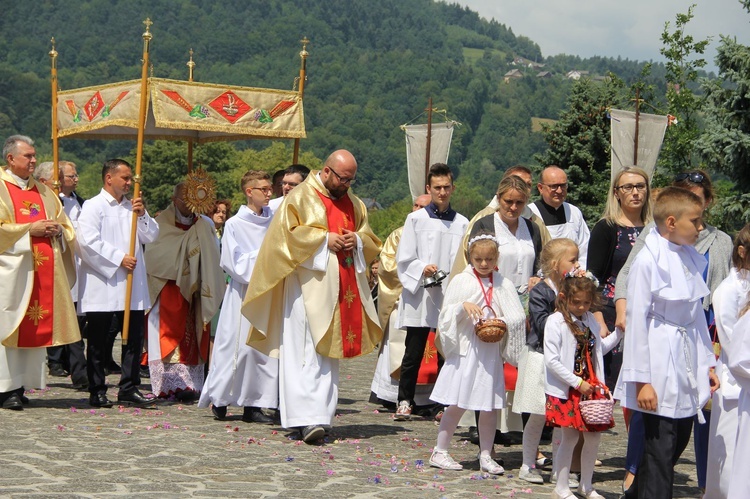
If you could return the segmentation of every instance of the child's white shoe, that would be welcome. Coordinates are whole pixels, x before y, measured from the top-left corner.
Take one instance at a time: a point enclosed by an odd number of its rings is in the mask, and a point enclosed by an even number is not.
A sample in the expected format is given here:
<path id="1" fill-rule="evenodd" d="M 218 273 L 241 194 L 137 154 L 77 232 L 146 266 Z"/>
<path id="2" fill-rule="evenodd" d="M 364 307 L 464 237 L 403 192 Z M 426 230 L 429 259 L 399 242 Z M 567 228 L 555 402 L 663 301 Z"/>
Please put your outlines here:
<path id="1" fill-rule="evenodd" d="M 593 488 L 589 491 L 588 492 L 584 492 L 583 488 L 580 484 L 577 490 L 578 494 L 581 495 L 587 499 L 605 499 L 603 495 L 598 494 Z"/>
<path id="2" fill-rule="evenodd" d="M 435 449 L 432 454 L 429 460 L 429 464 L 434 467 L 446 470 L 462 470 L 463 466 L 455 461 L 448 453 L 449 452 Z"/>
<path id="3" fill-rule="evenodd" d="M 480 471 L 485 472 L 489 474 L 496 475 L 502 475 L 504 472 L 504 468 L 495 461 L 494 461 L 490 455 L 483 455 L 480 453 L 478 457 L 480 466 Z"/>

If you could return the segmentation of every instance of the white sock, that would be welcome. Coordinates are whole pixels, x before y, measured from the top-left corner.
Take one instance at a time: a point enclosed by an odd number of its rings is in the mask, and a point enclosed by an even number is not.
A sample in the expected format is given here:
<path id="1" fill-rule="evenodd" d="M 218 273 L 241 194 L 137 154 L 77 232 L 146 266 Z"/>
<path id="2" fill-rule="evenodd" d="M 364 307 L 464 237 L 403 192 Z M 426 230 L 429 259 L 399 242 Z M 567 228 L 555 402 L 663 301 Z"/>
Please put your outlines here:
<path id="1" fill-rule="evenodd" d="M 450 445 L 451 439 L 464 412 L 464 410 L 456 406 L 449 406 L 444 411 L 439 427 L 438 435 L 435 450 L 443 451 L 447 451 Z"/>
<path id="2" fill-rule="evenodd" d="M 478 425 L 478 429 L 480 441 L 480 454 L 490 456 L 494 445 L 494 440 L 497 424 L 497 418 L 496 411 L 480 411 Z"/>
<path id="3" fill-rule="evenodd" d="M 523 457 L 522 461 L 524 466 L 528 468 L 533 468 L 535 464 L 536 458 L 538 451 L 539 444 L 544 427 L 546 419 L 544 415 L 531 414 L 523 431 Z"/>

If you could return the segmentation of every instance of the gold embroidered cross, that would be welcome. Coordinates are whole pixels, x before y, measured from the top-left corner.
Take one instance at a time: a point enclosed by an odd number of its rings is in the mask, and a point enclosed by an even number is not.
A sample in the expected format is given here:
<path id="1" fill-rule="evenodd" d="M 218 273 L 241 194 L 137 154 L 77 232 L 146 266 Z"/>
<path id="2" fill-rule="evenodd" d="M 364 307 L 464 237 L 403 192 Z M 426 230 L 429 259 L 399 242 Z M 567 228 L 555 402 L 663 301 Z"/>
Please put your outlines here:
<path id="1" fill-rule="evenodd" d="M 356 336 L 351 327 L 350 325 L 346 335 L 346 339 L 350 347 L 354 346 L 354 341 L 355 343 Z"/>
<path id="2" fill-rule="evenodd" d="M 437 352 L 436 348 L 432 347 L 428 342 L 425 347 L 423 358 L 425 362 L 429 362 L 433 359 Z"/>
<path id="3" fill-rule="evenodd" d="M 356 298 L 356 294 L 351 290 L 351 287 L 348 287 L 346 292 L 344 295 L 344 300 L 346 301 L 348 308 L 351 308 L 351 305 L 355 298 Z"/>
<path id="4" fill-rule="evenodd" d="M 47 261 L 49 260 L 49 257 L 45 255 L 40 251 L 38 247 L 34 247 L 33 252 L 33 257 L 34 269 L 35 271 Z"/>
<path id="5" fill-rule="evenodd" d="M 44 318 L 48 311 L 43 309 L 43 307 L 39 304 L 38 300 L 35 300 L 34 305 L 29 307 L 26 315 L 29 320 L 34 321 L 34 325 L 38 326 L 40 320 Z"/>

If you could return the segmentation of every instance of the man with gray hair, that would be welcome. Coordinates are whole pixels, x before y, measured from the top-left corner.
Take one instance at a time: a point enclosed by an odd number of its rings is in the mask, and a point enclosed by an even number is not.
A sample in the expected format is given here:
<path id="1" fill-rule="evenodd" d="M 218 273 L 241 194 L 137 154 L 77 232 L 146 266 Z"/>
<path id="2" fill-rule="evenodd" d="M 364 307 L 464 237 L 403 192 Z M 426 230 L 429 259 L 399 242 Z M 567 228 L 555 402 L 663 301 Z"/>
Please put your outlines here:
<path id="1" fill-rule="evenodd" d="M 77 389 L 88 389 L 88 379 L 86 371 L 85 345 L 82 339 L 76 342 L 62 346 L 47 347 L 47 360 L 50 376 L 66 377 L 66 371 L 70 373 L 73 387 Z M 59 196 L 65 212 L 75 228 L 81 209 L 84 200 L 74 192 L 78 182 L 77 167 L 73 162 L 59 161 L 58 179 L 60 183 L 60 189 Z M 51 188 L 54 177 L 54 164 L 50 162 L 45 162 L 38 165 L 33 175 L 36 179 Z M 72 300 L 77 307 L 78 300 L 78 285 L 77 280 L 71 289 Z M 78 315 L 78 322 L 79 330 L 82 334 L 85 324 L 85 315 Z M 76 273 L 80 265 L 80 255 L 75 254 Z"/>
<path id="2" fill-rule="evenodd" d="M 32 175 L 36 167 L 36 152 L 31 139 L 22 135 L 14 135 L 5 140 L 2 153 L 7 166 L 0 168 L 0 281 L 4 284 L 0 289 L 0 403 L 4 409 L 23 410 L 23 387 L 43 388 L 46 384 L 45 347 L 70 343 L 80 340 L 69 284 L 76 279 L 72 248 L 75 243 L 75 230 L 63 210 L 62 204 L 53 191 L 35 180 Z"/>

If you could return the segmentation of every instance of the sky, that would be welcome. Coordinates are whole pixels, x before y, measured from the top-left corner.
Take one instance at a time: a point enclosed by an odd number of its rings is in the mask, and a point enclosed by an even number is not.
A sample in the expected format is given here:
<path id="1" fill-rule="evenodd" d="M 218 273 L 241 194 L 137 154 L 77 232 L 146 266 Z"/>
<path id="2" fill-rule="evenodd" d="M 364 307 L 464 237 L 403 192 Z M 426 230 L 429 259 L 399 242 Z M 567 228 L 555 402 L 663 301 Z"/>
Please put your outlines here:
<path id="1" fill-rule="evenodd" d="M 716 71 L 714 60 L 720 35 L 736 37 L 740 43 L 750 45 L 750 15 L 737 0 L 630 0 L 626 1 L 616 0 L 446 0 L 467 6 L 489 20 L 493 18 L 512 29 L 516 35 L 524 35 L 540 45 L 544 57 L 562 53 L 590 57 L 594 55 L 627 58 L 631 60 L 665 62 L 664 58 L 658 51 L 662 47 L 661 36 L 665 22 L 669 21 L 673 31 L 676 13 L 686 13 L 691 4 L 695 4 L 694 17 L 687 25 L 686 31 L 697 40 L 713 37 L 705 56 L 708 71 Z"/>

